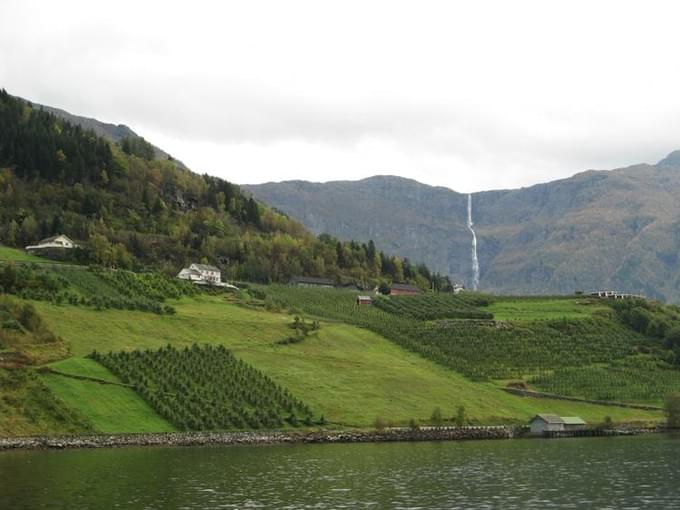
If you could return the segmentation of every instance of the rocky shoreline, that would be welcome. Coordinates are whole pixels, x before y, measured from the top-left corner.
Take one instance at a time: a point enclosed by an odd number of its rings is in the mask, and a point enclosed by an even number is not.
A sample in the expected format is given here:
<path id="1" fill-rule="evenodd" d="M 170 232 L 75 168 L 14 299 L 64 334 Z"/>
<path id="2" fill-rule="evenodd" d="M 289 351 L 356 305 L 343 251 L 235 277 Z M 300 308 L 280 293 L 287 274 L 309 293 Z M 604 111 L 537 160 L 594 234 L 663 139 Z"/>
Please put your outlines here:
<path id="1" fill-rule="evenodd" d="M 517 428 L 505 426 L 491 427 L 431 427 L 416 429 L 400 428 L 366 431 L 359 430 L 343 431 L 281 431 L 259 432 L 187 432 L 64 436 L 59 437 L 47 436 L 0 438 L 0 451 L 5 450 L 29 449 L 33 450 L 52 449 L 137 447 L 158 446 L 168 447 L 230 445 L 262 445 L 277 444 L 395 442 L 469 440 L 487 440 L 510 439 L 516 436 Z"/>

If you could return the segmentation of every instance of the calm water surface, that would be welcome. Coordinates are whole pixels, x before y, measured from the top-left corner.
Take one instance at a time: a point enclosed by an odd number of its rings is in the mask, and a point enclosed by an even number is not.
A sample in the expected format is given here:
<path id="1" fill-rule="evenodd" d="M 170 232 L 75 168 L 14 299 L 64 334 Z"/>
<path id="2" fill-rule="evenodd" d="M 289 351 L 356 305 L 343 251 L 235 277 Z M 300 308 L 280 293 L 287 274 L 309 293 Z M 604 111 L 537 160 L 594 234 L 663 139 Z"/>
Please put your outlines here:
<path id="1" fill-rule="evenodd" d="M 647 437 L 459 442 L 191 448 L 141 448 L 0 453 L 0 509 L 68 508 L 75 509 L 133 508 L 138 509 L 223 509 L 238 508 L 316 509 L 339 508 L 449 509 L 466 508 L 541 509 L 549 508 L 578 509 L 680 509 L 680 437 L 651 436 Z"/>

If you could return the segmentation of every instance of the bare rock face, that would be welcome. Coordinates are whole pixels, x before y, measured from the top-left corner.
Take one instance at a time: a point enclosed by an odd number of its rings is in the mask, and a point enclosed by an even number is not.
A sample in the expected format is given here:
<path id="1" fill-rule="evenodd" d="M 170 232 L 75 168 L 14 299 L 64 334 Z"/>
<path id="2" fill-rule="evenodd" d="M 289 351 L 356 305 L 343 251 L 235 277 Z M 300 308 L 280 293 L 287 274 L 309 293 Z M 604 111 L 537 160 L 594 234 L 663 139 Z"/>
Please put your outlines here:
<path id="1" fill-rule="evenodd" d="M 570 178 L 520 189 L 483 192 L 472 194 L 472 217 L 476 234 L 480 271 L 480 289 L 513 294 L 567 293 L 610 288 L 667 300 L 680 300 L 680 194 L 680 151 L 675 151 L 656 165 L 638 165 L 611 171 L 585 171 Z M 323 183 L 296 181 L 243 186 L 257 198 L 299 220 L 315 233 L 327 232 L 338 237 L 366 241 L 373 238 L 378 248 L 389 253 L 398 253 L 469 285 L 472 279 L 471 236 L 467 227 L 467 196 L 446 188 L 434 187 L 398 177 L 378 176 L 358 181 L 342 181 Z"/>

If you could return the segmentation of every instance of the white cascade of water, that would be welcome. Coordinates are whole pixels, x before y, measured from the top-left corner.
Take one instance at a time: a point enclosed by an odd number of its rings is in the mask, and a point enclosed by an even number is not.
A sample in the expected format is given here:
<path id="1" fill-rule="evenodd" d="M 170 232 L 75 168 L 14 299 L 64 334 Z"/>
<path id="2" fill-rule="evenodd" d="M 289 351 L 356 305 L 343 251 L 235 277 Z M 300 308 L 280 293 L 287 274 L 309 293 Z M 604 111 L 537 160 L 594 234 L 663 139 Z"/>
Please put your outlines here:
<path id="1" fill-rule="evenodd" d="M 467 226 L 472 235 L 472 245 L 471 249 L 473 278 L 472 285 L 473 290 L 477 290 L 479 285 L 479 265 L 477 253 L 477 241 L 475 232 L 473 228 L 472 213 L 472 195 L 468 193 L 467 214 L 468 215 L 467 222 Z"/>

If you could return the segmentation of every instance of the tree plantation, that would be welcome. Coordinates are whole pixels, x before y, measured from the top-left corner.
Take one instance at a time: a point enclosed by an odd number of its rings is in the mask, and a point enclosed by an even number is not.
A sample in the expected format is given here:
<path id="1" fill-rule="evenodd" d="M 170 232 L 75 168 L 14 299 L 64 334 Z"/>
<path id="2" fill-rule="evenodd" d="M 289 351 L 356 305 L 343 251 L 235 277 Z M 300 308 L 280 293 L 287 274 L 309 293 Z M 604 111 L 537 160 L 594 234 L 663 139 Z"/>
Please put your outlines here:
<path id="1" fill-rule="evenodd" d="M 373 307 L 357 307 L 350 294 L 335 290 L 313 289 L 294 289 L 271 285 L 265 292 L 280 307 L 303 311 L 313 316 L 342 320 L 371 330 L 410 350 L 463 374 L 474 380 L 509 379 L 534 375 L 541 376 L 531 381 L 545 388 L 561 387 L 566 395 L 583 395 L 562 381 L 570 374 L 575 378 L 582 373 L 587 387 L 601 395 L 608 394 L 604 387 L 599 391 L 596 374 L 601 373 L 613 376 L 612 380 L 634 381 L 639 391 L 619 390 L 605 400 L 628 395 L 634 400 L 658 400 L 665 391 L 679 386 L 678 371 L 667 364 L 675 358 L 673 346 L 655 336 L 638 332 L 621 319 L 619 308 L 653 310 L 665 317 L 675 317 L 674 307 L 664 307 L 633 300 L 624 306 L 615 302 L 604 311 L 589 300 L 577 297 L 561 299 L 566 314 L 573 313 L 573 307 L 583 307 L 583 318 L 554 318 L 555 310 L 551 308 L 546 318 L 517 321 L 493 321 L 491 313 L 485 310 L 495 301 L 521 308 L 541 310 L 542 298 L 531 299 L 487 296 L 469 293 L 460 296 L 434 295 L 407 297 L 377 298 Z M 631 356 L 638 352 L 653 353 L 652 361 L 646 364 L 647 376 L 641 377 L 645 372 Z M 673 331 L 674 320 L 668 319 L 668 330 Z M 657 378 L 659 384 L 651 385 L 648 378 Z M 598 368 L 599 364 L 611 363 L 610 368 Z"/>
<path id="2" fill-rule="evenodd" d="M 91 357 L 105 366 L 120 378 L 123 382 L 133 384 L 146 401 L 164 418 L 184 430 L 197 430 L 279 428 L 287 424 L 293 426 L 301 424 L 311 425 L 313 418 L 311 410 L 264 374 L 236 358 L 222 346 L 199 346 L 195 344 L 190 348 L 176 349 L 170 345 L 157 351 L 139 351 L 112 353 L 104 355 L 94 352 Z"/>
<path id="3" fill-rule="evenodd" d="M 161 314 L 173 313 L 173 307 L 164 303 L 165 300 L 195 295 L 199 291 L 191 283 L 159 273 L 135 273 L 128 271 L 110 271 L 94 267 L 89 268 L 74 266 L 49 266 L 34 264 L 8 264 L 0 265 L 0 291 L 10 294 L 14 294 L 23 298 L 92 307 L 99 309 L 111 308 L 146 311 Z"/>

